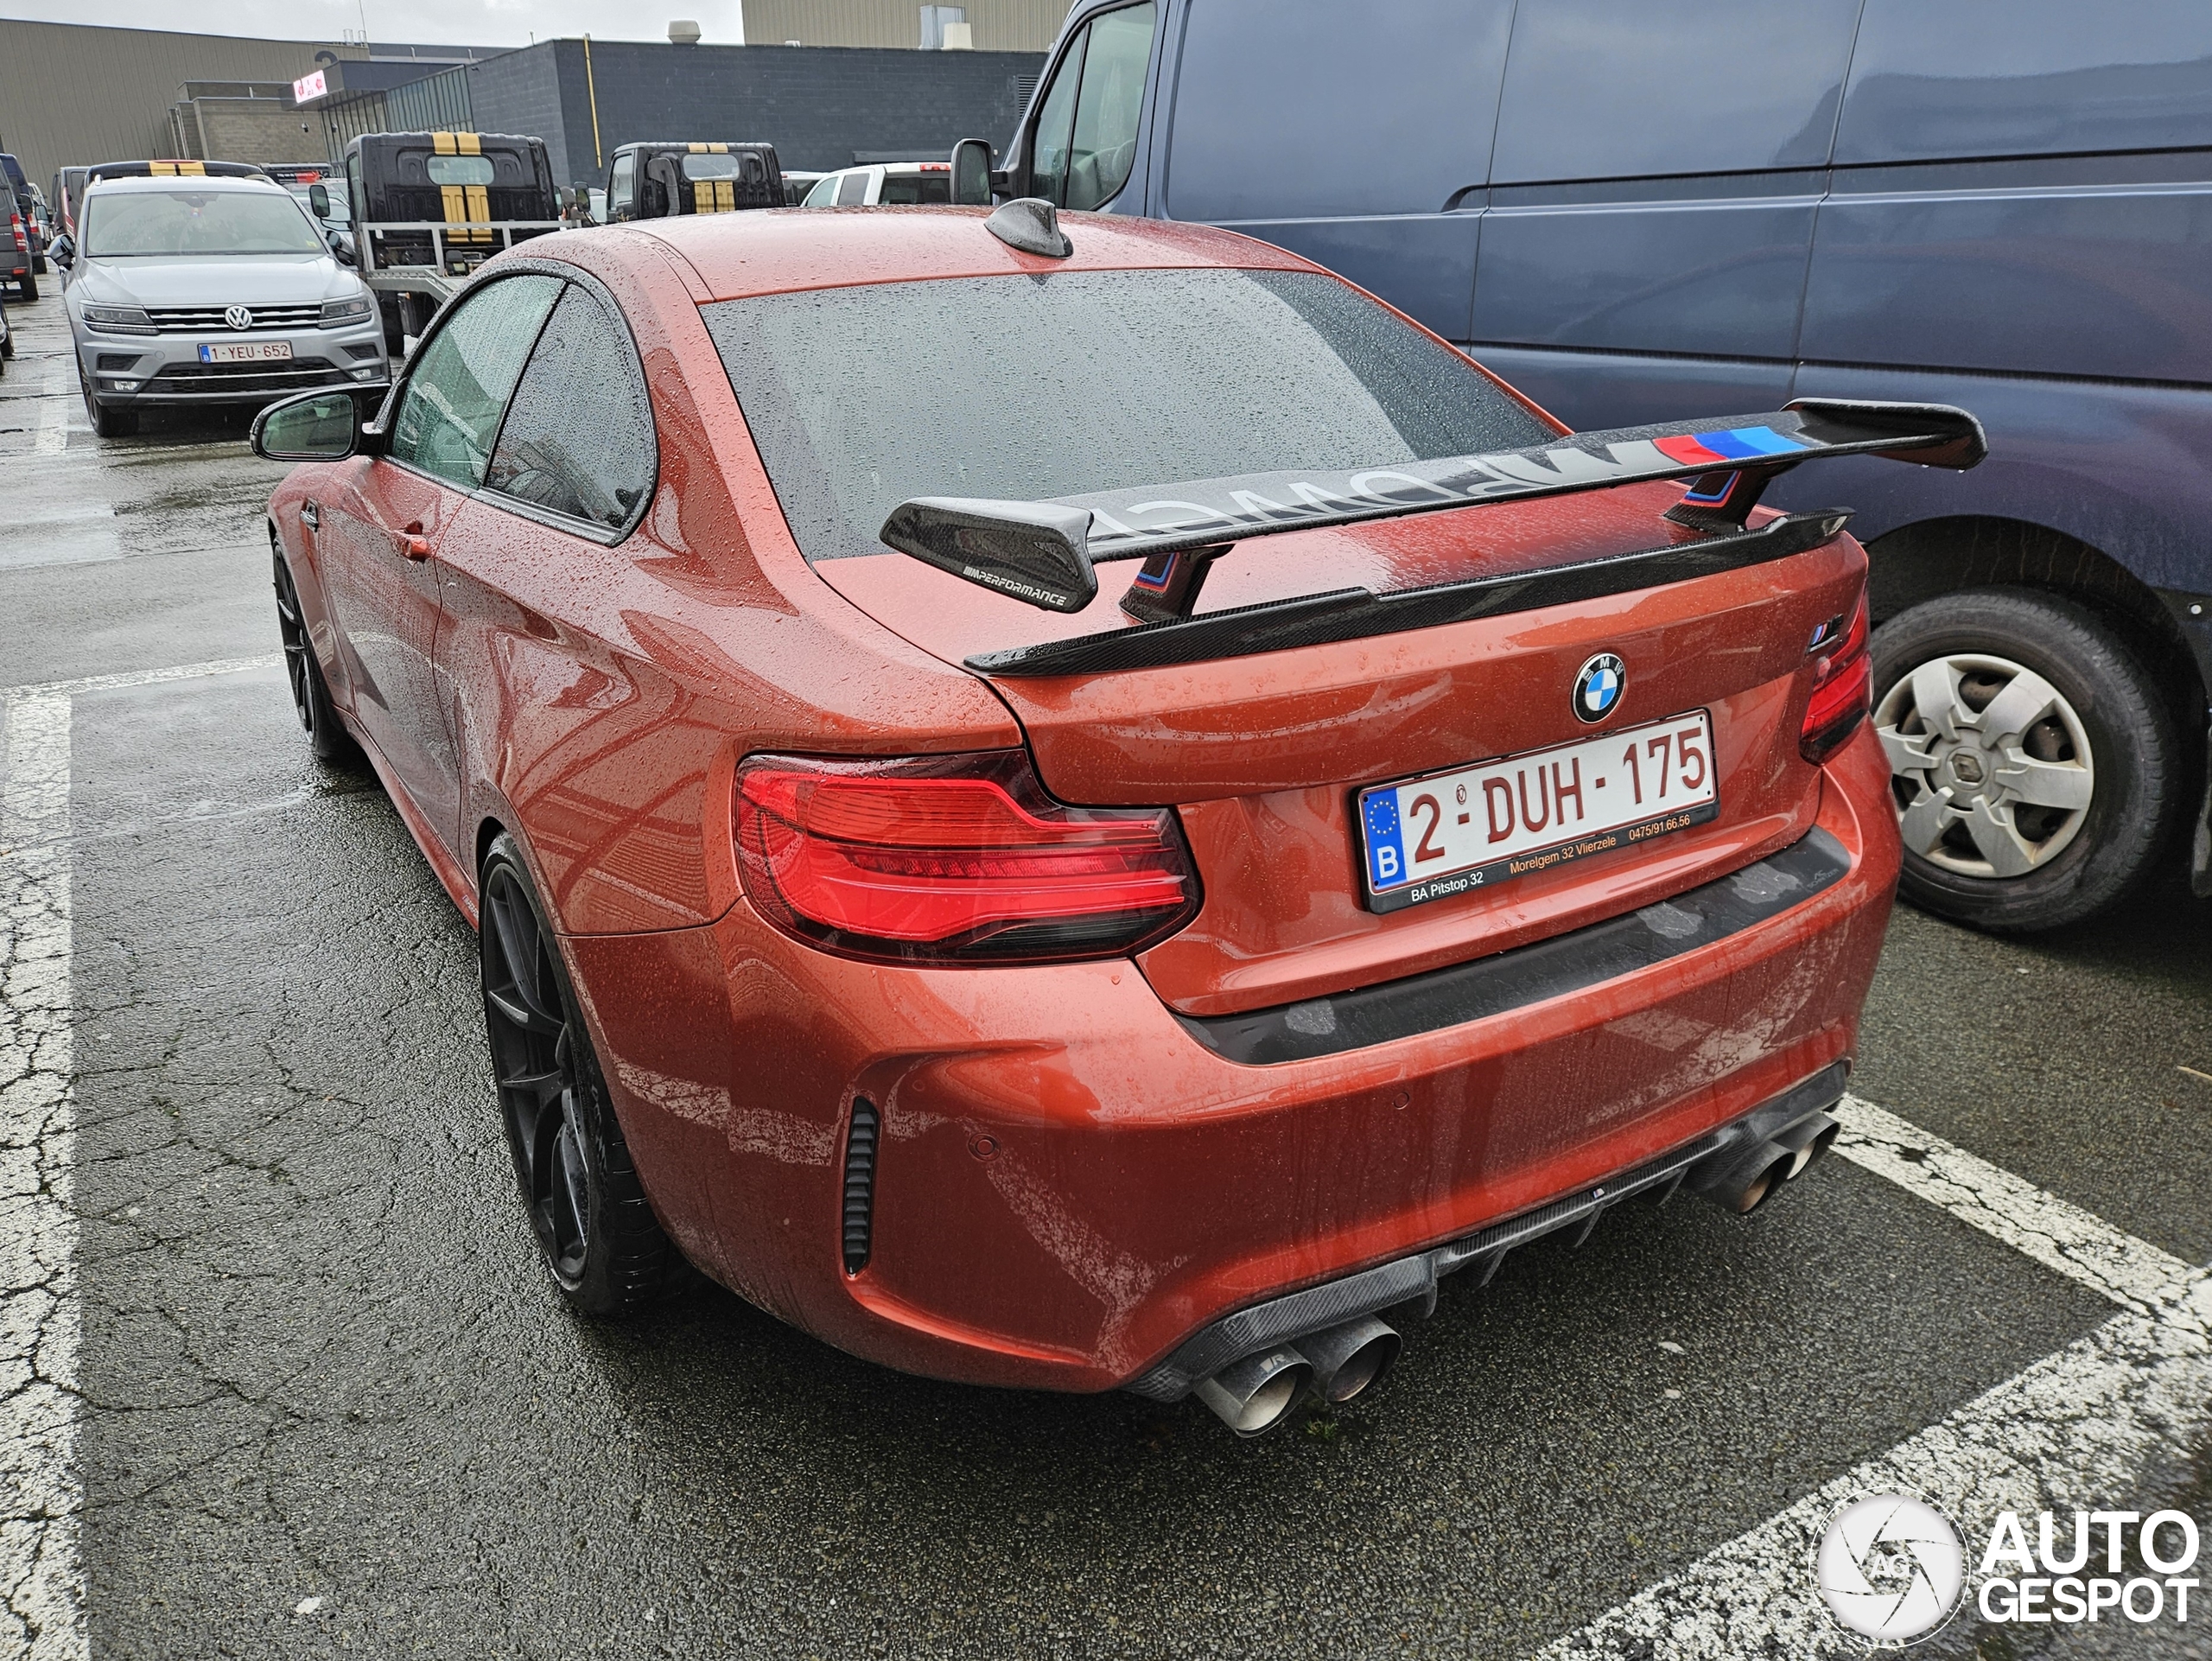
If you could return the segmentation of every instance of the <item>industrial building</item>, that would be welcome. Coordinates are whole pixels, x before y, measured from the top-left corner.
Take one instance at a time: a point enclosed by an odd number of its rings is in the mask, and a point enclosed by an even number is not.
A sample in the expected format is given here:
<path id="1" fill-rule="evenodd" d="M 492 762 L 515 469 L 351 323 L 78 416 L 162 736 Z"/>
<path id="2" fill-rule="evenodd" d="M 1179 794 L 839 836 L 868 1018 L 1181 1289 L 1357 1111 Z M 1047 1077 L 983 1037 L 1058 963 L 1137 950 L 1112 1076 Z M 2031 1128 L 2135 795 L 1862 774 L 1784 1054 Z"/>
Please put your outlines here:
<path id="1" fill-rule="evenodd" d="M 541 136 L 563 183 L 596 180 L 615 146 L 635 139 L 693 136 L 772 141 L 786 167 L 828 170 L 864 161 L 944 155 L 958 138 L 977 135 L 1003 144 L 1027 103 L 1067 0 L 969 0 L 963 5 L 918 5 L 904 0 L 744 0 L 747 44 L 560 39 L 516 49 L 280 41 L 0 19 L 0 145 L 19 156 L 31 178 L 43 183 L 61 166 L 127 157 L 170 156 L 260 162 L 335 159 L 359 132 L 456 128 Z M 296 99 L 294 83 L 319 73 L 322 90 Z"/>
<path id="2" fill-rule="evenodd" d="M 633 140 L 692 137 L 772 142 L 786 168 L 828 170 L 869 161 L 946 156 L 956 141 L 972 135 L 1001 145 L 1015 126 L 1043 65 L 1041 53 L 889 51 L 859 48 L 725 46 L 561 40 L 513 52 L 465 70 L 471 126 L 479 130 L 536 135 L 546 142 L 557 181 L 597 181 L 616 146 Z"/>

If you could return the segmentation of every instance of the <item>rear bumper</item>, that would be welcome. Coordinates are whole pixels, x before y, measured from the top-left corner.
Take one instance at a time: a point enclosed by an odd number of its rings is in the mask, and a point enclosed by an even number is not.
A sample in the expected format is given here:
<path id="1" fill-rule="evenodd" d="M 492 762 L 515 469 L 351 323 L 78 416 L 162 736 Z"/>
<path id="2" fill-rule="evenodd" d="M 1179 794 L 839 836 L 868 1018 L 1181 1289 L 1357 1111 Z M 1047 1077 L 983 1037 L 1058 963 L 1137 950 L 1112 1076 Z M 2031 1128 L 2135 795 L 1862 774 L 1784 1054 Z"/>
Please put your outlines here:
<path id="1" fill-rule="evenodd" d="M 567 940 L 633 1152 L 661 1218 L 696 1261 L 757 1302 L 847 1350 L 904 1370 L 980 1384 L 1089 1391 L 1143 1384 L 1223 1316 L 1462 1241 L 1692 1148 L 1727 1123 L 1849 1059 L 1891 901 L 1898 856 L 1879 745 L 1864 733 L 1827 767 L 1817 830 L 1844 868 L 1808 898 L 1623 971 L 1458 1023 L 1264 1064 L 1233 1060 L 1174 1016 L 1128 962 L 1013 970 L 917 972 L 846 963 L 783 942 L 740 907 L 709 930 Z M 848 1275 L 841 1251 L 847 1125 L 856 1098 L 880 1115 L 863 1270 Z"/>

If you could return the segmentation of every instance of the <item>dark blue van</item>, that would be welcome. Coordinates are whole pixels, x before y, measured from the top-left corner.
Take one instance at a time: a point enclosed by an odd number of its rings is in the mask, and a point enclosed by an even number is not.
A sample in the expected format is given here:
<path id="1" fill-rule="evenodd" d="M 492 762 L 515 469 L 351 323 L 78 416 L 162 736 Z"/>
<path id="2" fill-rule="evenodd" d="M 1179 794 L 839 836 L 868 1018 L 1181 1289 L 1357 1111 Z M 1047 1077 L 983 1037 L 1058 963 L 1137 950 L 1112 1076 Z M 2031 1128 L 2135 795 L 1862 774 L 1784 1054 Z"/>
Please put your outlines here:
<path id="1" fill-rule="evenodd" d="M 1077 0 L 1010 150 L 1003 194 L 1045 195 L 1065 207 L 1224 225 L 1295 250 L 1357 281 L 1472 354 L 1579 430 L 1776 409 L 1798 395 L 1955 403 L 1986 423 L 1991 459 L 1968 474 L 1849 461 L 1783 481 L 1767 500 L 1791 508 L 1848 503 L 1873 561 L 1878 725 L 1892 760 L 1911 899 L 1988 928 L 2043 929 L 2090 916 L 2190 850 L 2198 894 L 2212 893 L 2206 782 L 2212 627 L 2212 12 L 2205 0 Z"/>

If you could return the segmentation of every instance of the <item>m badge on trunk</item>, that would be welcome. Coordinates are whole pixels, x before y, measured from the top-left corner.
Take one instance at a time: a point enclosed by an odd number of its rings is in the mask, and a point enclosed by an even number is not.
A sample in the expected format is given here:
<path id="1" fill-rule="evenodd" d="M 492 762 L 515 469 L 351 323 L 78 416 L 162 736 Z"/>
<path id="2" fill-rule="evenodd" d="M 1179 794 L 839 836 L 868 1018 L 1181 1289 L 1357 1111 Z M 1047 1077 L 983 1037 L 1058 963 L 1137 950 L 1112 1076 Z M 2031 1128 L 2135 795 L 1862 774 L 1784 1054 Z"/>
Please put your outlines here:
<path id="1" fill-rule="evenodd" d="M 1605 719 L 1618 705 L 1624 689 L 1624 665 L 1617 655 L 1607 653 L 1592 657 L 1581 668 L 1575 681 L 1572 700 L 1574 714 L 1582 722 L 1594 724 Z"/>

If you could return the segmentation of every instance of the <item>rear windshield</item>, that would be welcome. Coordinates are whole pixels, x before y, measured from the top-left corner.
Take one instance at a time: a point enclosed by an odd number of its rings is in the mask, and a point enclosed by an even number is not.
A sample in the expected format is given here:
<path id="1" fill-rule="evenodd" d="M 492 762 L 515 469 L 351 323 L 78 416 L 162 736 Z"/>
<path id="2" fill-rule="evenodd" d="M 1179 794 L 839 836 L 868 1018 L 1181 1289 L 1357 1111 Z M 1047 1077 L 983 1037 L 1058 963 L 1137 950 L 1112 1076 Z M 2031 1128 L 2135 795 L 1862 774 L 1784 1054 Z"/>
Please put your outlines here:
<path id="1" fill-rule="evenodd" d="M 946 172 L 911 175 L 887 174 L 882 183 L 879 200 L 882 205 L 944 205 L 950 202 L 950 173 Z"/>
<path id="2" fill-rule="evenodd" d="M 793 533 L 810 561 L 884 551 L 876 534 L 891 509 L 911 497 L 933 495 L 1033 500 L 1276 470 L 1378 466 L 1526 447 L 1552 437 L 1551 430 L 1461 357 L 1337 280 L 1317 273 L 1208 270 L 990 277 L 834 289 L 723 302 L 702 308 Z"/>
<path id="3" fill-rule="evenodd" d="M 327 251 L 315 226 L 288 191 L 265 189 L 255 191 L 137 191 L 92 194 L 83 209 L 82 252 L 88 258 L 283 253 L 319 254 Z"/>
<path id="4" fill-rule="evenodd" d="M 681 172 L 686 180 L 694 181 L 742 178 L 752 182 L 764 181 L 766 176 L 765 161 L 757 152 L 686 154 L 681 157 Z"/>

